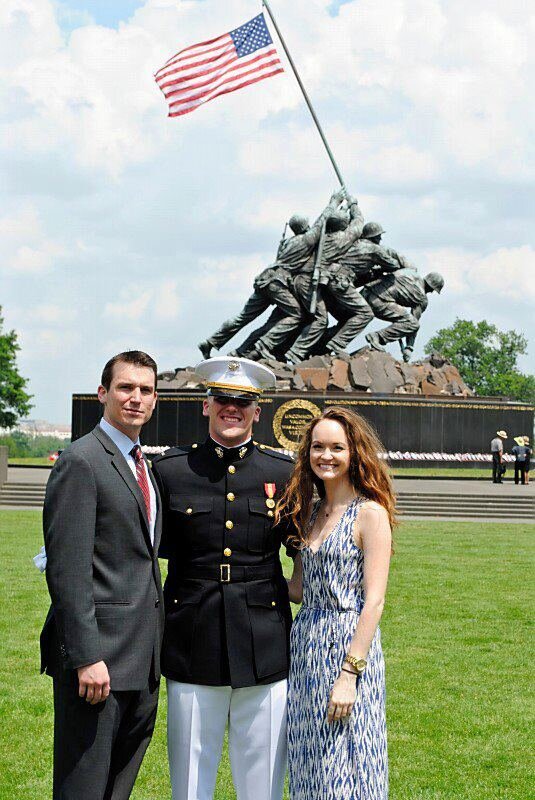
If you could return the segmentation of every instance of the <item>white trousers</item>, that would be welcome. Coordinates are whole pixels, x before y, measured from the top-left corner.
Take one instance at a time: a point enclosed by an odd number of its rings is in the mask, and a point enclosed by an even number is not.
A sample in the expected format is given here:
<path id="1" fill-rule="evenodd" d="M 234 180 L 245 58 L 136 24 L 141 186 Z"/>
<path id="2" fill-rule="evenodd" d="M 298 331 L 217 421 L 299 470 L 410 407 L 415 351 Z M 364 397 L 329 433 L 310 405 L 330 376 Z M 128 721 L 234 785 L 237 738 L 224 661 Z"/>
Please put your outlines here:
<path id="1" fill-rule="evenodd" d="M 237 800 L 282 800 L 287 753 L 286 734 L 287 711 L 286 706 L 287 680 L 267 685 L 235 689 L 227 686 L 217 687 L 182 683 L 167 679 L 168 703 L 168 751 L 173 800 L 212 800 L 222 751 L 225 729 L 228 723 L 229 756 Z"/>

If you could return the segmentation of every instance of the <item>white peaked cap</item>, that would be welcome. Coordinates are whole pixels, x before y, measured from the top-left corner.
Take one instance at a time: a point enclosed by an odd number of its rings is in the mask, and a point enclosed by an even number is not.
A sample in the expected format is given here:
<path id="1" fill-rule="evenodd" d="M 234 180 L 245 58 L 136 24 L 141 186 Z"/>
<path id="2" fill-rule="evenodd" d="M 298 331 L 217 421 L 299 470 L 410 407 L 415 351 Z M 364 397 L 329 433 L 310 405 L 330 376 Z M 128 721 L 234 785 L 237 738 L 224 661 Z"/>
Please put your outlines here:
<path id="1" fill-rule="evenodd" d="M 227 356 L 206 359 L 196 366 L 195 371 L 203 381 L 208 389 L 215 395 L 220 390 L 222 394 L 233 396 L 246 395 L 259 395 L 266 390 L 273 389 L 276 383 L 276 378 L 274 372 L 263 365 L 249 359 Z"/>

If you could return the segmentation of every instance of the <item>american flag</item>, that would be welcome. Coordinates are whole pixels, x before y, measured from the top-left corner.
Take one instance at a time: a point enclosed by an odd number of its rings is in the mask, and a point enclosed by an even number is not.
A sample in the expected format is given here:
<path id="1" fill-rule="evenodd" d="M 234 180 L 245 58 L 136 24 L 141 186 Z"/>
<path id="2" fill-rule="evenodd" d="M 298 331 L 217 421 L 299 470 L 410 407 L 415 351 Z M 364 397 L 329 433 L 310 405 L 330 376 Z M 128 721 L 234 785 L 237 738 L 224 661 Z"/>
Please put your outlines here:
<path id="1" fill-rule="evenodd" d="M 229 93 L 284 71 L 262 13 L 243 25 L 216 38 L 185 48 L 172 57 L 155 75 L 155 80 L 169 102 L 169 117 L 181 116 L 194 110 L 201 105 L 223 94 Z"/>

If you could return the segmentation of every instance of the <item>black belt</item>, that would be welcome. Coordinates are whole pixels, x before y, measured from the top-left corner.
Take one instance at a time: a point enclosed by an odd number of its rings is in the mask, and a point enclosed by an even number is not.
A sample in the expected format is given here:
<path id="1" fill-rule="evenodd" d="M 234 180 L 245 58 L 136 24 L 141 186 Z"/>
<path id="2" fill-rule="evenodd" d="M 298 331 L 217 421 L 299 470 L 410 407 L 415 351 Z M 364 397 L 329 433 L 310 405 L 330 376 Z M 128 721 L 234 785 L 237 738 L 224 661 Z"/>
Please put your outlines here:
<path id="1" fill-rule="evenodd" d="M 275 564 L 248 566 L 235 566 L 227 563 L 212 566 L 206 565 L 201 565 L 197 567 L 190 567 L 188 571 L 180 574 L 180 577 L 186 579 L 199 579 L 212 580 L 224 583 L 247 582 L 271 578 L 275 579 L 281 577 L 282 573 L 280 565 Z"/>

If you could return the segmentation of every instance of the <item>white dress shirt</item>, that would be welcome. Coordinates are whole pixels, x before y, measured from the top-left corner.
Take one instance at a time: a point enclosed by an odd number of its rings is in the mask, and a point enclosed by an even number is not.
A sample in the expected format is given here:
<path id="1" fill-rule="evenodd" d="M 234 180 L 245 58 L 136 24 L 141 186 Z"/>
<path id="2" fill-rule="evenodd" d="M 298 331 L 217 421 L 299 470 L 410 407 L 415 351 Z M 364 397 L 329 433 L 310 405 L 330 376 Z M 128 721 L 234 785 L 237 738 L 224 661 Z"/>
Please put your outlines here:
<path id="1" fill-rule="evenodd" d="M 134 458 L 131 454 L 131 450 L 136 444 L 140 446 L 139 437 L 135 443 L 127 436 L 102 418 L 99 423 L 104 432 L 109 436 L 123 455 L 137 482 L 136 467 L 136 463 Z M 157 510 L 155 491 L 149 473 L 148 466 L 143 458 L 143 466 L 146 473 L 150 496 L 150 533 L 151 543 L 154 544 L 154 536 L 155 522 Z"/>

